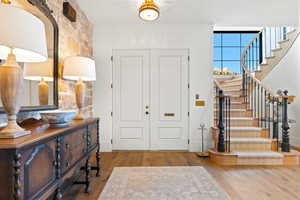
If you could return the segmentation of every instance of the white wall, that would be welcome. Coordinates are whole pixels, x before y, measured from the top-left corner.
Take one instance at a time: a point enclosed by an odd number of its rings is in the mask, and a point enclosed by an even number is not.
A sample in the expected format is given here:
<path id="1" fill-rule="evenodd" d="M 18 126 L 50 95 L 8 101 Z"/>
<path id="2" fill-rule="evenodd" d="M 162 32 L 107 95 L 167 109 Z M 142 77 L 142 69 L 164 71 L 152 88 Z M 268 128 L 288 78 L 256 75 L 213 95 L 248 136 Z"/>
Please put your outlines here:
<path id="1" fill-rule="evenodd" d="M 210 25 L 199 24 L 181 25 L 140 23 L 139 25 L 131 25 L 127 24 L 121 25 L 104 25 L 95 27 L 94 38 L 94 55 L 97 65 L 97 81 L 94 90 L 94 100 L 95 116 L 99 116 L 101 119 L 100 125 L 101 139 L 100 139 L 102 151 L 111 151 L 111 146 L 110 141 L 112 137 L 112 118 L 110 114 L 112 110 L 112 89 L 109 87 L 112 82 L 112 64 L 110 60 L 113 49 L 127 49 L 172 48 L 189 48 L 191 57 L 190 66 L 190 138 L 191 140 L 190 151 L 196 151 L 200 150 L 201 143 L 199 129 L 200 123 L 205 123 L 207 128 L 211 127 L 212 123 L 212 80 L 212 37 L 213 27 Z M 195 94 L 199 94 L 201 99 L 206 100 L 206 107 L 194 107 Z M 206 147 L 212 142 L 206 141 Z M 208 136 L 205 140 L 210 140 Z"/>
<path id="2" fill-rule="evenodd" d="M 276 92 L 279 89 L 286 89 L 289 91 L 289 95 L 293 95 L 296 96 L 296 100 L 293 104 L 289 105 L 289 118 L 297 121 L 297 124 L 290 124 L 291 128 L 290 132 L 291 134 L 291 144 L 293 145 L 300 146 L 300 55 L 300 36 L 298 38 L 288 53 L 278 65 L 264 78 L 263 83 L 269 88 Z"/>

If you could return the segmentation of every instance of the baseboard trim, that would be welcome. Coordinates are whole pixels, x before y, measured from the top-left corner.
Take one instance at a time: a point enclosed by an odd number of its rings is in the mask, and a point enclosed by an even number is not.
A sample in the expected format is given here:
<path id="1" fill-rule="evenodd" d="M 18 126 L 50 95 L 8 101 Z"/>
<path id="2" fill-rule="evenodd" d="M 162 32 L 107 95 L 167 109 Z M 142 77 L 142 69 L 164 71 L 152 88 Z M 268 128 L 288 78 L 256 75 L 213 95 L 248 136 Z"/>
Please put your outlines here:
<path id="1" fill-rule="evenodd" d="M 104 142 L 100 142 L 100 151 L 103 152 L 112 152 L 112 143 L 111 145 L 110 141 L 102 141 Z"/>

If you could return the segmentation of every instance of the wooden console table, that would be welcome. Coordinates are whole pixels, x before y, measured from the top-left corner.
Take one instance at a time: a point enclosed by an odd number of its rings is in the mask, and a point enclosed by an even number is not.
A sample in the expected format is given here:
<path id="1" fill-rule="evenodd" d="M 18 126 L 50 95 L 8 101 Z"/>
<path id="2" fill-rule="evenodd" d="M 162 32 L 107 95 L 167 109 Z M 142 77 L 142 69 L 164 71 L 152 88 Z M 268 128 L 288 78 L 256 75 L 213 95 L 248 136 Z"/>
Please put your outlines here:
<path id="1" fill-rule="evenodd" d="M 24 128 L 32 131 L 31 135 L 15 139 L 0 139 L 0 200 L 36 200 L 52 198 L 57 200 L 62 199 L 62 194 L 65 189 L 72 184 L 84 184 L 87 193 L 90 185 L 90 171 L 95 170 L 97 176 L 100 176 L 100 155 L 99 132 L 99 119 L 95 118 L 73 121 L 68 127 L 62 128 L 50 128 L 49 125 L 33 125 L 25 126 Z M 89 160 L 91 155 L 96 150 L 96 166 L 90 166 Z M 74 174 L 80 174 L 79 171 L 84 172 L 84 181 L 78 181 L 78 176 L 74 179 Z"/>

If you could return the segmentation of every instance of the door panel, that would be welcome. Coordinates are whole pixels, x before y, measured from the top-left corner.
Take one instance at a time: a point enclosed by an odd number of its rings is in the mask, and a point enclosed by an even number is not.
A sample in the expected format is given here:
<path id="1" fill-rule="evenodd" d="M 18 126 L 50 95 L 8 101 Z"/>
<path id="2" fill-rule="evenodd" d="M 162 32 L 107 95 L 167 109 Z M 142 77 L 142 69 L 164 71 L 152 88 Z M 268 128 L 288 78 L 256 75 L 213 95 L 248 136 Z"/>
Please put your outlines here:
<path id="1" fill-rule="evenodd" d="M 113 97 L 114 112 L 113 110 L 114 117 L 113 130 L 114 128 L 113 143 L 113 149 L 118 149 L 141 150 L 149 148 L 149 116 L 145 114 L 145 105 L 149 105 L 149 55 L 148 51 L 132 50 L 118 50 L 114 52 L 113 74 L 114 90 Z"/>
<path id="2" fill-rule="evenodd" d="M 180 150 L 178 149 L 186 150 L 188 147 L 188 70 L 188 50 L 151 50 L 151 149 L 156 150 Z"/>
<path id="3" fill-rule="evenodd" d="M 118 150 L 145 150 L 149 149 L 156 150 L 186 150 L 188 146 L 188 50 L 114 50 L 113 75 L 113 81 L 114 85 L 113 94 L 113 149 Z"/>
<path id="4" fill-rule="evenodd" d="M 181 121 L 181 102 L 182 90 L 181 86 L 182 84 L 181 73 L 182 69 L 181 62 L 181 57 L 171 56 L 161 56 L 153 59 L 158 59 L 158 77 L 159 75 L 158 83 L 158 87 L 156 92 L 158 92 L 159 118 L 162 121 Z M 157 79 L 154 74 L 152 79 Z"/>

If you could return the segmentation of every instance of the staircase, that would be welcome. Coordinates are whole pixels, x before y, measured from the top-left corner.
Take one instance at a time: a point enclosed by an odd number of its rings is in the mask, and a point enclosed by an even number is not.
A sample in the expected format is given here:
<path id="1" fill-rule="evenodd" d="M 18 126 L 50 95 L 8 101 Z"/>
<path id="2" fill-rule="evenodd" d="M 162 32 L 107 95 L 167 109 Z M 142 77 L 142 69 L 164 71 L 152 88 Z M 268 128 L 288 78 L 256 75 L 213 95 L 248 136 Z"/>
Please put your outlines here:
<path id="1" fill-rule="evenodd" d="M 295 165 L 299 164 L 299 152 L 292 150 L 289 144 L 289 128 L 287 110 L 288 103 L 291 103 L 292 97 L 288 96 L 287 92 L 279 96 L 275 95 L 261 84 L 260 79 L 262 78 L 273 69 L 287 52 L 299 34 L 294 28 L 289 31 L 285 30 L 284 36 L 279 36 L 275 41 L 276 45 L 273 45 L 274 49 L 268 50 L 273 54 L 269 56 L 265 46 L 265 57 L 261 63 L 253 63 L 251 57 L 252 49 L 261 37 L 266 34 L 263 29 L 251 42 L 245 50 L 242 57 L 242 64 L 243 70 L 242 74 L 229 77 L 221 77 L 215 78 L 215 109 L 214 113 L 215 119 L 215 124 L 212 130 L 214 146 L 210 151 L 210 156 L 211 160 L 221 165 Z M 277 37 L 276 31 L 275 36 Z"/>

